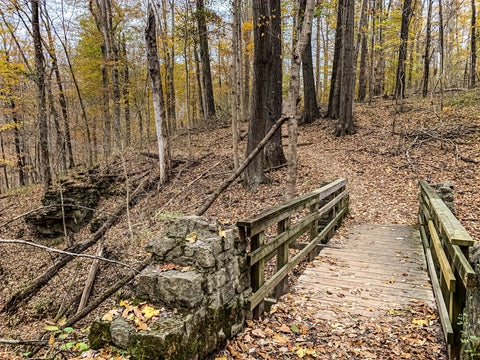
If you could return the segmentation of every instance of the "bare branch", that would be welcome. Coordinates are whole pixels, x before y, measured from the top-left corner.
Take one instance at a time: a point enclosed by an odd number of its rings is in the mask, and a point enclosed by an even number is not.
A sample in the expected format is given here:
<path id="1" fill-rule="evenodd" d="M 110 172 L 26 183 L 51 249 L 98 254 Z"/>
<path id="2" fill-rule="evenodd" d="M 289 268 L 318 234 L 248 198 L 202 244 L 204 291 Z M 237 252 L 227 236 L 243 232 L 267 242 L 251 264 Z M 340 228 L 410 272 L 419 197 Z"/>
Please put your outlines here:
<path id="1" fill-rule="evenodd" d="M 135 268 L 127 264 L 117 261 L 98 256 L 85 254 L 79 254 L 71 252 L 61 250 L 49 247 L 31 242 L 23 240 L 0 239 L 0 243 L 13 244 L 18 244 L 27 245 L 40 248 L 45 250 L 51 252 L 77 257 L 81 257 L 95 259 L 111 263 L 117 264 L 130 269 L 131 270 L 138 273 Z"/>

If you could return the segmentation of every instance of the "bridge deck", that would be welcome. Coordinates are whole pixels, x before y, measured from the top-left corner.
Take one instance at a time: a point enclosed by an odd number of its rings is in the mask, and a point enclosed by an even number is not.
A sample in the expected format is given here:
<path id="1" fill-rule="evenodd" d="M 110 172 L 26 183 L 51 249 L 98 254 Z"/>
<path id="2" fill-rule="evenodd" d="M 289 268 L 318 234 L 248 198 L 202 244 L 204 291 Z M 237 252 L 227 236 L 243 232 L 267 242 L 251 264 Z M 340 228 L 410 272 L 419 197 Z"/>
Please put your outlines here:
<path id="1" fill-rule="evenodd" d="M 411 302 L 423 302 L 432 308 L 437 308 L 430 283 L 424 254 L 418 230 L 413 227 L 404 225 L 375 225 L 363 224 L 354 227 L 343 237 L 337 236 L 329 242 L 328 247 L 324 248 L 317 259 L 304 272 L 298 280 L 295 289 L 297 293 L 305 294 L 318 308 L 317 317 L 329 320 L 335 318 L 335 314 L 339 308 L 344 309 L 349 312 L 367 316 L 371 318 L 381 314 L 385 314 L 385 310 L 410 307 Z"/>

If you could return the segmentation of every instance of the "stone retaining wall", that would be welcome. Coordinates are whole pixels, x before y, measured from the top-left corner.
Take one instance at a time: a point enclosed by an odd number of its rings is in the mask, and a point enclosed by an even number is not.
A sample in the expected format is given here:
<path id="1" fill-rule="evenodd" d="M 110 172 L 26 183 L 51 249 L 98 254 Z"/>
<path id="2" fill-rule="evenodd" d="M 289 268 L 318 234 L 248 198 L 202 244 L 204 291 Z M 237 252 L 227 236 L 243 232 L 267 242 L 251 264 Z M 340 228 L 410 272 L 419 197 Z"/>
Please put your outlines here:
<path id="1" fill-rule="evenodd" d="M 150 242 L 146 250 L 152 254 L 153 263 L 140 274 L 138 289 L 138 299 L 167 309 L 150 328 L 150 331 L 135 331 L 134 325 L 119 317 L 110 322 L 98 320 L 92 325 L 89 339 L 91 348 L 100 348 L 109 343 L 127 350 L 133 359 L 202 359 L 212 352 L 228 338 L 236 334 L 242 329 L 246 313 L 246 300 L 251 293 L 249 273 L 246 258 L 246 243 L 239 238 L 237 228 L 224 230 L 218 222 L 201 217 L 191 216 L 187 217 L 167 219 L 165 226 L 165 235 Z M 174 264 L 170 270 L 165 270 L 165 265 Z"/>

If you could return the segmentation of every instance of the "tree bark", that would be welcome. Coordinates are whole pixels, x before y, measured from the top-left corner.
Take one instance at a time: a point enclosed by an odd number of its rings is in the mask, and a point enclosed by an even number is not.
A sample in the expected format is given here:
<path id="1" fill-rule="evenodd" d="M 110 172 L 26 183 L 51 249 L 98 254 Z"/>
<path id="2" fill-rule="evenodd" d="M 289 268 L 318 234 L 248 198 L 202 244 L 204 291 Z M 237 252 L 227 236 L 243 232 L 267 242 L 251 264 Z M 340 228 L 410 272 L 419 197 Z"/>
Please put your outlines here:
<path id="1" fill-rule="evenodd" d="M 398 63 L 397 67 L 396 78 L 395 97 L 396 99 L 405 98 L 406 88 L 406 83 L 405 64 L 407 56 L 407 49 L 408 35 L 411 17 L 412 17 L 412 0 L 404 0 L 402 12 L 402 16 L 400 36 L 400 44 L 398 54 Z"/>
<path id="2" fill-rule="evenodd" d="M 52 69 L 55 74 L 56 83 L 58 88 L 58 100 L 60 105 L 63 122 L 64 129 L 63 134 L 64 147 L 66 151 L 66 155 L 68 162 L 67 168 L 71 168 L 75 166 L 72 147 L 71 138 L 71 134 L 68 114 L 67 107 L 67 102 L 65 94 L 63 89 L 63 85 L 58 65 L 58 61 L 54 44 L 53 38 L 51 32 L 50 23 L 49 18 L 47 13 L 46 15 L 47 19 L 45 21 L 48 39 L 48 52 L 52 61 Z"/>
<path id="3" fill-rule="evenodd" d="M 268 87 L 270 81 L 272 61 L 270 28 L 269 3 L 262 0 L 255 0 L 252 2 L 253 10 L 254 34 L 254 74 L 252 92 L 252 109 L 250 115 L 248 130 L 248 136 L 246 154 L 248 156 L 265 135 L 266 124 L 268 116 L 268 97 L 271 95 Z M 248 190 L 253 191 L 261 184 L 267 181 L 263 171 L 263 157 L 260 153 L 253 160 L 246 169 L 245 176 L 245 185 Z"/>
<path id="4" fill-rule="evenodd" d="M 315 0 L 307 0 L 304 14 L 302 27 L 295 46 L 292 53 L 289 88 L 283 112 L 288 119 L 288 129 L 289 139 L 287 157 L 288 162 L 285 195 L 286 200 L 295 197 L 298 164 L 297 153 L 297 141 L 298 131 L 297 120 L 298 116 L 297 111 L 297 105 L 299 96 L 300 80 L 300 70 L 303 54 L 311 37 L 313 15 L 315 4 Z"/>
<path id="5" fill-rule="evenodd" d="M 149 3 L 148 8 L 147 26 L 145 32 L 147 51 L 148 68 L 152 86 L 152 96 L 154 108 L 155 123 L 156 127 L 159 153 L 160 177 L 160 184 L 164 184 L 167 182 L 171 172 L 171 164 L 170 153 L 166 131 L 166 120 L 165 109 L 163 99 L 163 92 L 161 80 L 160 64 L 158 58 L 158 51 L 156 37 L 156 24 L 155 17 L 151 3 Z"/>
<path id="6" fill-rule="evenodd" d="M 316 96 L 315 82 L 314 78 L 312 49 L 311 36 L 311 32 L 307 42 L 306 47 L 302 57 L 302 64 L 304 99 L 304 109 L 300 123 L 307 124 L 313 123 L 316 119 L 320 117 Z M 304 13 L 306 5 L 306 0 L 300 0 L 300 25 L 303 21 Z"/>
<path id="7" fill-rule="evenodd" d="M 343 40 L 342 63 L 343 61 L 341 76 L 341 80 L 339 106 L 339 116 L 335 132 L 336 137 L 354 133 L 353 108 L 355 70 L 354 66 L 355 64 L 354 31 L 354 0 L 344 0 L 343 3 L 344 30 L 342 38 Z"/>
<path id="8" fill-rule="evenodd" d="M 470 88 L 474 88 L 476 83 L 476 62 L 477 64 L 476 55 L 476 9 L 475 0 L 471 0 L 471 50 L 471 60 L 470 67 L 471 65 L 470 72 Z"/>
<path id="9" fill-rule="evenodd" d="M 424 62 L 423 83 L 422 96 L 425 98 L 428 94 L 429 77 L 430 67 L 430 57 L 431 35 L 431 28 L 432 6 L 432 0 L 428 0 L 428 11 L 427 15 L 426 34 L 425 45 Z"/>
<path id="10" fill-rule="evenodd" d="M 271 52 L 271 65 L 268 88 L 270 93 L 267 99 L 267 107 L 268 111 L 266 125 L 266 132 L 270 129 L 276 121 L 280 118 L 282 110 L 282 85 L 283 81 L 282 62 L 282 47 L 281 24 L 281 7 L 280 0 L 270 0 L 270 17 L 271 21 L 270 26 L 271 42 L 270 40 Z M 282 141 L 282 131 L 281 126 L 274 134 L 265 147 L 264 154 L 264 167 L 268 168 L 287 163 L 283 150 Z"/>
<path id="11" fill-rule="evenodd" d="M 204 100 L 207 114 L 206 115 L 209 121 L 213 120 L 215 117 L 215 106 L 212 82 L 211 74 L 209 50 L 208 45 L 207 28 L 206 11 L 203 0 L 196 0 L 197 19 L 197 23 L 199 35 L 200 49 L 200 55 L 202 67 L 202 77 L 204 89 Z"/>
<path id="12" fill-rule="evenodd" d="M 131 143 L 131 130 L 130 107 L 130 80 L 129 67 L 126 46 L 126 40 L 123 34 L 122 44 L 123 62 L 123 88 L 124 110 L 125 130 L 126 142 L 128 147 Z"/>
<path id="13" fill-rule="evenodd" d="M 338 119 L 338 103 L 340 91 L 342 66 L 343 61 L 341 61 L 343 54 L 343 29 L 344 25 L 343 14 L 343 0 L 339 0 L 337 7 L 337 21 L 335 37 L 334 56 L 332 66 L 331 82 L 329 95 L 328 106 L 326 117 L 332 119 Z"/>
<path id="14" fill-rule="evenodd" d="M 366 96 L 366 56 L 368 51 L 367 47 L 367 43 L 366 32 L 368 27 L 368 23 L 367 8 L 368 0 L 363 0 L 362 3 L 361 14 L 357 36 L 355 50 L 355 58 L 354 62 L 355 66 L 355 74 L 356 72 L 356 66 L 359 52 L 360 54 L 360 62 L 359 69 L 360 71 L 358 85 L 358 101 L 364 101 Z"/>
<path id="15" fill-rule="evenodd" d="M 50 184 L 52 178 L 50 166 L 50 157 L 48 139 L 48 127 L 46 115 L 45 75 L 44 60 L 41 38 L 39 20 L 39 0 L 31 0 L 32 14 L 31 22 L 32 24 L 32 33 L 35 51 L 35 79 L 37 86 L 38 116 L 39 150 L 39 163 L 42 182 L 46 185 Z"/>
<path id="16" fill-rule="evenodd" d="M 239 166 L 239 130 L 238 126 L 241 116 L 241 92 L 242 72 L 241 53 L 242 49 L 241 44 L 241 0 L 233 0 L 233 14 L 232 37 L 232 50 L 233 54 L 232 73 L 232 141 L 234 165 L 235 171 Z"/>

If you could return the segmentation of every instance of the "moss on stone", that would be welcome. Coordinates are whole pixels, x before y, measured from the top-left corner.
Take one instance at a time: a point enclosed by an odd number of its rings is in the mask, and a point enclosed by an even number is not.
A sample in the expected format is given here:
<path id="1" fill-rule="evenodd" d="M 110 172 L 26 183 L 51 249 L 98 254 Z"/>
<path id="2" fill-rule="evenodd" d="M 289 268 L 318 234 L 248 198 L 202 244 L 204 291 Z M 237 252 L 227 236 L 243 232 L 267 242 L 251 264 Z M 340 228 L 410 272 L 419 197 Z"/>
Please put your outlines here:
<path id="1" fill-rule="evenodd" d="M 90 329 L 89 335 L 88 337 L 91 350 L 92 349 L 97 349 L 101 348 L 105 346 L 111 342 L 111 338 L 110 327 L 111 323 L 107 321 L 98 320 L 95 320 Z"/>

